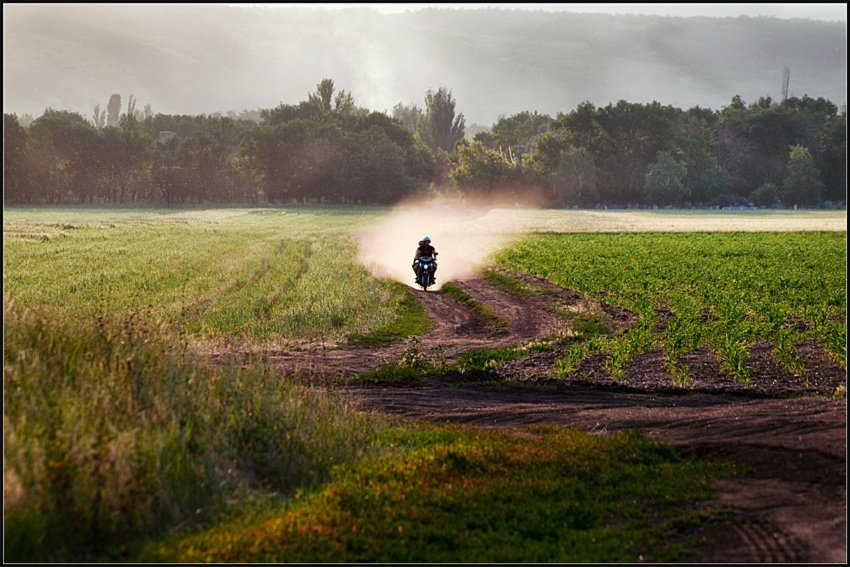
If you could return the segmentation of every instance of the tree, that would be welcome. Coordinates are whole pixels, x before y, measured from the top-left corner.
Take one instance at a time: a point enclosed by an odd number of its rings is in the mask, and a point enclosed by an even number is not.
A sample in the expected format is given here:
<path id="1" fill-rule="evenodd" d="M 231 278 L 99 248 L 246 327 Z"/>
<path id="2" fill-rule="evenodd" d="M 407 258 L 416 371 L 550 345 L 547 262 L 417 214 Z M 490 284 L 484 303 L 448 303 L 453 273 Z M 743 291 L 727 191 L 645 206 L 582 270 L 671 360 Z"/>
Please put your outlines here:
<path id="1" fill-rule="evenodd" d="M 135 113 L 135 102 L 132 107 L 133 112 L 121 117 L 120 123 L 123 155 L 123 167 L 124 181 L 119 187 L 119 202 L 123 202 L 126 197 L 135 202 L 137 194 L 141 192 L 146 198 L 146 177 L 145 173 L 148 169 L 149 152 L 153 144 L 153 140 L 144 130 Z"/>
<path id="2" fill-rule="evenodd" d="M 238 129 L 238 125 L 232 118 L 221 116 L 213 116 L 206 121 L 203 130 L 185 139 L 179 146 L 177 155 L 184 166 L 184 176 L 189 183 L 187 196 L 201 201 L 224 202 L 235 202 L 242 194 L 242 177 L 235 167 Z"/>
<path id="3" fill-rule="evenodd" d="M 347 115 L 353 114 L 357 110 L 352 93 L 347 93 L 344 89 L 337 92 L 334 97 L 335 92 L 334 81 L 330 79 L 323 79 L 317 86 L 317 90 L 313 93 L 308 93 L 308 101 L 301 104 L 306 106 L 299 114 L 300 117 L 305 117 L 310 114 L 311 109 L 320 113 L 327 113 L 334 112 L 338 114 Z"/>
<path id="4" fill-rule="evenodd" d="M 187 178 L 187 169 L 181 161 L 178 156 L 183 139 L 177 136 L 173 136 L 162 142 L 157 142 L 157 150 L 154 154 L 151 165 L 151 180 L 156 192 L 152 199 L 157 200 L 161 199 L 169 204 L 184 200 L 189 180 Z"/>
<path id="5" fill-rule="evenodd" d="M 767 182 L 756 188 L 750 195 L 750 199 L 755 206 L 769 206 L 773 205 L 778 201 L 779 195 L 779 191 L 775 183 Z"/>
<path id="6" fill-rule="evenodd" d="M 281 124 L 276 126 L 266 125 L 258 125 L 251 129 L 242 136 L 236 152 L 243 171 L 247 173 L 252 177 L 258 188 L 258 192 L 262 192 L 269 201 L 286 198 L 286 187 L 287 159 L 290 154 L 288 145 L 282 134 L 282 130 L 287 128 L 288 124 Z"/>
<path id="7" fill-rule="evenodd" d="M 819 148 L 817 164 L 821 171 L 821 178 L 824 183 L 824 191 L 823 196 L 826 200 L 835 201 L 847 201 L 846 171 L 847 159 L 847 138 L 846 105 L 839 115 L 830 117 L 824 125 L 818 136 Z"/>
<path id="8" fill-rule="evenodd" d="M 442 149 L 450 153 L 454 152 L 457 145 L 464 137 L 465 120 L 462 113 L 455 116 L 455 107 L 456 101 L 452 98 L 451 91 L 446 90 L 445 87 L 440 87 L 435 94 L 430 88 L 425 95 L 425 117 L 417 123 L 418 133 L 423 142 L 436 154 L 438 150 Z"/>
<path id="9" fill-rule="evenodd" d="M 784 66 L 783 71 L 782 90 L 781 88 L 782 96 L 782 102 L 786 101 L 789 97 L 790 72 L 789 68 L 786 66 Z"/>
<path id="10" fill-rule="evenodd" d="M 392 109 L 392 117 L 401 122 L 406 128 L 412 132 L 416 132 L 418 122 L 425 117 L 421 109 L 418 108 L 416 104 L 405 106 L 400 102 Z"/>
<path id="11" fill-rule="evenodd" d="M 597 120 L 597 110 L 591 102 L 586 101 L 579 104 L 575 109 L 567 115 L 560 114 L 556 117 L 568 134 L 573 145 L 580 147 L 584 147 L 591 151 L 598 146 L 602 135 L 602 131 Z"/>
<path id="12" fill-rule="evenodd" d="M 217 149 L 208 132 L 201 132 L 183 140 L 179 146 L 177 155 L 184 168 L 184 177 L 186 184 L 184 197 L 188 197 L 190 204 L 194 198 L 199 204 L 205 200 L 214 202 L 220 200 L 224 180 L 220 170 Z"/>
<path id="13" fill-rule="evenodd" d="M 334 98 L 334 111 L 341 114 L 351 114 L 355 109 L 354 96 L 343 89 L 338 92 Z"/>
<path id="14" fill-rule="evenodd" d="M 552 120 L 550 116 L 536 113 L 531 114 L 527 110 L 507 118 L 502 115 L 491 129 L 494 148 L 501 147 L 507 152 L 509 147 L 513 147 L 515 152 L 518 146 L 525 146 L 536 136 L 546 131 Z"/>
<path id="15" fill-rule="evenodd" d="M 152 139 L 158 139 L 159 132 L 166 131 L 172 132 L 177 136 L 183 138 L 187 138 L 192 135 L 203 131 L 205 124 L 208 119 L 205 115 L 194 116 L 186 115 L 173 115 L 157 114 L 149 119 L 144 119 L 144 126 L 145 130 Z"/>
<path id="16" fill-rule="evenodd" d="M 28 113 L 23 113 L 19 118 L 19 123 L 24 129 L 28 129 L 36 119 L 32 115 Z"/>
<path id="17" fill-rule="evenodd" d="M 596 168 L 594 155 L 583 147 L 571 147 L 561 152 L 558 169 L 552 176 L 552 185 L 556 192 L 556 202 L 560 205 L 580 204 L 595 202 L 597 198 L 596 189 Z"/>
<path id="18" fill-rule="evenodd" d="M 801 145 L 791 146 L 787 168 L 788 174 L 783 184 L 781 198 L 784 203 L 799 205 L 814 205 L 820 201 L 823 184 L 819 179 L 820 171 L 815 165 L 809 150 Z"/>
<path id="19" fill-rule="evenodd" d="M 645 197 L 644 188 L 648 165 L 655 159 L 659 151 L 671 151 L 675 148 L 676 132 L 675 126 L 680 119 L 681 112 L 670 106 L 663 106 L 656 102 L 644 105 L 631 103 L 621 100 L 617 104 L 598 109 L 593 122 L 600 127 L 598 141 L 592 147 L 596 156 L 598 170 L 597 181 L 602 202 L 627 203 L 641 202 Z"/>
<path id="20" fill-rule="evenodd" d="M 481 142 L 473 141 L 460 144 L 457 148 L 458 157 L 456 166 L 450 171 L 450 176 L 462 192 L 469 195 L 476 194 L 486 194 L 497 188 L 508 186 L 513 170 L 513 165 L 502 157 L 498 152 L 486 149 Z"/>
<path id="21" fill-rule="evenodd" d="M 359 181 L 353 188 L 353 196 L 364 203 L 376 202 L 383 203 L 395 202 L 410 192 L 414 182 L 408 174 L 405 165 L 405 152 L 399 145 L 392 141 L 379 126 L 373 125 L 369 129 L 347 136 L 350 142 L 348 146 L 358 158 L 347 163 L 346 177 L 355 178 Z"/>
<path id="22" fill-rule="evenodd" d="M 672 204 L 681 205 L 690 195 L 690 190 L 684 183 L 687 173 L 687 167 L 683 162 L 678 160 L 668 151 L 660 151 L 656 160 L 647 170 L 644 189 L 648 200 L 654 204 Z"/>
<path id="23" fill-rule="evenodd" d="M 33 188 L 40 192 L 40 198 L 49 203 L 63 203 L 69 200 L 81 202 L 90 197 L 93 190 L 98 154 L 97 150 L 98 132 L 83 116 L 77 113 L 47 109 L 43 115 L 31 125 L 30 134 L 33 144 L 32 162 L 39 165 L 31 170 Z"/>
<path id="24" fill-rule="evenodd" d="M 132 93 L 129 97 L 127 111 L 127 115 L 130 116 L 136 116 L 136 100 L 134 100 Z"/>
<path id="25" fill-rule="evenodd" d="M 719 165 L 716 152 L 717 142 L 716 135 L 717 113 L 698 107 L 693 107 L 684 113 L 677 125 L 675 142 L 676 154 L 687 166 L 688 175 L 685 183 L 691 190 L 691 200 L 696 203 L 707 203 L 719 194 L 731 193 L 732 178 L 728 171 Z"/>
<path id="26" fill-rule="evenodd" d="M 259 124 L 261 122 L 260 109 L 242 109 L 235 118 L 242 122 L 250 122 L 255 124 Z"/>
<path id="27" fill-rule="evenodd" d="M 126 199 L 134 200 L 139 196 L 146 199 L 150 197 L 150 178 L 148 174 L 150 163 L 150 150 L 153 145 L 153 139 L 147 134 L 135 115 L 126 114 L 121 116 L 118 128 L 106 127 L 102 132 L 99 156 L 100 164 L 105 181 L 106 198 L 112 202 L 122 202 Z"/>
<path id="28" fill-rule="evenodd" d="M 698 203 L 710 203 L 717 195 L 728 195 L 732 193 L 733 183 L 732 176 L 729 171 L 715 163 L 711 164 L 693 173 L 688 167 L 688 180 L 685 185 L 691 188 L 691 200 Z"/>
<path id="29" fill-rule="evenodd" d="M 745 103 L 740 95 L 737 94 L 732 97 L 731 102 L 729 106 L 724 108 L 723 110 L 728 110 L 732 112 L 738 112 L 746 110 L 746 106 Z"/>
<path id="30" fill-rule="evenodd" d="M 118 94 L 113 94 L 110 98 L 107 108 L 106 126 L 119 127 L 119 122 L 121 110 L 121 96 Z"/>
<path id="31" fill-rule="evenodd" d="M 102 130 L 106 123 L 106 109 L 101 109 L 100 104 L 97 104 L 93 110 L 93 123 L 96 129 Z"/>
<path id="32" fill-rule="evenodd" d="M 559 169 L 561 156 L 571 145 L 565 131 L 556 131 L 550 130 L 534 139 L 529 152 L 523 157 L 523 175 L 530 183 L 551 184 L 553 174 Z"/>
<path id="33" fill-rule="evenodd" d="M 3 130 L 4 144 L 4 173 L 3 177 L 4 183 L 4 204 L 7 199 L 19 203 L 27 203 L 31 201 L 31 195 L 29 195 L 28 170 L 28 156 L 27 147 L 28 137 L 27 133 L 19 123 L 16 115 L 4 114 L 4 126 Z"/>
<path id="34" fill-rule="evenodd" d="M 419 187 L 424 188 L 434 179 L 436 170 L 436 162 L 434 157 L 426 146 L 420 140 L 416 139 L 411 147 L 405 148 L 406 155 L 405 166 L 409 175 Z"/>
<path id="35" fill-rule="evenodd" d="M 805 96 L 801 98 L 789 97 L 777 105 L 767 97 L 760 98 L 758 102 L 745 106 L 742 101 L 732 107 L 726 107 L 719 113 L 720 121 L 717 130 L 717 145 L 716 152 L 718 163 L 731 173 L 733 180 L 733 192 L 743 195 L 748 194 L 764 183 L 773 183 L 780 187 L 787 175 L 788 147 L 800 145 L 810 150 L 818 168 L 827 164 L 830 145 L 823 146 L 819 143 L 828 125 L 836 120 L 837 107 L 827 100 Z M 845 183 L 842 176 L 841 185 Z M 830 175 L 828 179 L 836 179 Z"/>
<path id="36" fill-rule="evenodd" d="M 331 106 L 334 90 L 334 81 L 330 79 L 323 79 L 317 86 L 316 93 L 308 93 L 308 103 L 326 112 L 330 112 L 332 108 Z"/>
<path id="37" fill-rule="evenodd" d="M 485 148 L 489 149 L 493 149 L 493 145 L 494 143 L 492 134 L 488 131 L 480 131 L 473 136 L 473 140 L 479 142 L 483 144 Z"/>

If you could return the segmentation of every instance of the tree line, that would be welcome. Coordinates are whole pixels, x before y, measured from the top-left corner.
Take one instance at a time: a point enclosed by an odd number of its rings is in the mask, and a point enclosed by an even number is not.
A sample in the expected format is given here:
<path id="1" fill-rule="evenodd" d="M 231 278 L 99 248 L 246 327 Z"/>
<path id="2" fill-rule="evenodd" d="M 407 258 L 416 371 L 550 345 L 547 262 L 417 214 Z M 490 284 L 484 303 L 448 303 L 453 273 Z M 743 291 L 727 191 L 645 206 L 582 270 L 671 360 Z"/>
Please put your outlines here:
<path id="1" fill-rule="evenodd" d="M 598 108 L 587 101 L 568 113 L 560 113 L 555 117 L 526 112 L 499 119 L 489 132 L 477 134 L 472 141 L 460 144 L 451 176 L 463 191 L 483 193 L 508 187 L 540 187 L 544 201 L 553 206 L 748 206 L 814 206 L 829 201 L 836 204 L 846 200 L 846 107 L 841 110 L 824 98 L 790 97 L 777 103 L 766 97 L 748 105 L 736 95 L 729 105 L 718 111 L 696 107 L 683 110 L 657 103 L 635 104 L 623 101 Z"/>
<path id="2" fill-rule="evenodd" d="M 840 110 L 826 99 L 786 97 L 778 103 L 766 97 L 748 105 L 738 96 L 719 111 L 697 107 L 683 110 L 657 103 L 639 104 L 622 101 L 599 108 L 586 101 L 570 112 L 551 116 L 526 111 L 500 119 L 488 130 L 466 140 L 464 115 L 457 112 L 452 92 L 443 87 L 427 91 L 423 106 L 398 104 L 389 114 L 358 107 L 351 95 L 325 78 L 304 102 L 240 114 L 187 116 L 154 114 L 148 105 L 137 111 L 132 95 L 124 113 L 119 96 L 114 94 L 105 110 L 96 105 L 91 120 L 77 113 L 47 109 L 42 116 L 25 125 L 13 114 L 4 114 L 4 204 L 101 203 L 287 203 L 296 202 L 388 204 L 433 190 L 454 191 L 467 198 L 529 199 L 550 207 L 647 206 L 813 206 L 846 201 L 846 106 Z"/>
<path id="3" fill-rule="evenodd" d="M 357 107 L 350 93 L 335 90 L 332 80 L 324 79 L 302 103 L 258 111 L 257 116 L 175 116 L 136 111 L 132 96 L 126 111 L 117 116 L 115 104 L 120 105 L 120 96 L 113 96 L 106 110 L 96 105 L 91 122 L 78 113 L 48 109 L 27 127 L 22 126 L 15 115 L 4 114 L 4 202 L 32 204 L 153 202 L 158 203 L 240 203 L 311 201 L 339 203 L 392 203 L 431 182 L 435 162 L 431 152 L 417 136 L 388 115 Z"/>

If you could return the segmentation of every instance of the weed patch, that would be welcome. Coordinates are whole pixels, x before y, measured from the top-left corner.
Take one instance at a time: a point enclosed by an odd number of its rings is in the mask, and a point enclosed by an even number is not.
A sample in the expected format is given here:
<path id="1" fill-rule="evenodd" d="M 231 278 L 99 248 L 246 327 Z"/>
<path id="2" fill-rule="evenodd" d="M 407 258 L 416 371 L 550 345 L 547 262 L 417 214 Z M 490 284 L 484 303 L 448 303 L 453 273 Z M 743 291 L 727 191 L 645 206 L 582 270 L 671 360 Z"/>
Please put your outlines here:
<path id="1" fill-rule="evenodd" d="M 354 345 L 373 348 L 387 346 L 415 336 L 426 333 L 433 324 L 427 312 L 423 306 L 417 299 L 409 287 L 397 282 L 391 284 L 391 303 L 396 305 L 395 311 L 397 315 L 394 320 L 366 335 L 356 334 L 350 336 L 349 341 Z"/>
<path id="2" fill-rule="evenodd" d="M 422 349 L 419 342 L 415 337 L 410 340 L 410 345 L 402 355 L 400 361 L 383 365 L 373 370 L 356 375 L 345 381 L 380 382 L 396 382 L 455 372 L 463 374 L 478 372 L 495 373 L 504 362 L 529 356 L 536 353 L 553 351 L 556 345 L 567 344 L 575 339 L 568 336 L 555 335 L 523 345 L 511 346 L 495 349 L 471 349 L 461 354 L 456 362 L 448 363 L 445 358 L 442 345 L 432 348 L 430 352 Z"/>
<path id="3" fill-rule="evenodd" d="M 493 333 L 497 333 L 505 329 L 509 326 L 509 321 L 473 297 L 453 283 L 450 282 L 443 285 L 442 291 L 454 300 L 470 309 L 472 313 L 484 320 L 488 323 Z"/>
<path id="4" fill-rule="evenodd" d="M 195 562 L 602 562 L 646 560 L 669 561 L 681 556 L 684 546 L 666 544 L 668 533 L 689 530 L 708 520 L 682 503 L 711 496 L 708 479 L 731 474 L 731 466 L 682 460 L 670 447 L 652 442 L 641 432 L 622 433 L 612 437 L 595 436 L 570 429 L 551 427 L 529 428 L 523 435 L 448 427 L 437 429 L 424 425 L 419 430 L 404 429 L 382 437 L 403 452 L 399 456 L 338 468 L 332 483 L 288 506 L 245 523 L 220 524 L 217 528 L 151 545 L 142 560 Z"/>

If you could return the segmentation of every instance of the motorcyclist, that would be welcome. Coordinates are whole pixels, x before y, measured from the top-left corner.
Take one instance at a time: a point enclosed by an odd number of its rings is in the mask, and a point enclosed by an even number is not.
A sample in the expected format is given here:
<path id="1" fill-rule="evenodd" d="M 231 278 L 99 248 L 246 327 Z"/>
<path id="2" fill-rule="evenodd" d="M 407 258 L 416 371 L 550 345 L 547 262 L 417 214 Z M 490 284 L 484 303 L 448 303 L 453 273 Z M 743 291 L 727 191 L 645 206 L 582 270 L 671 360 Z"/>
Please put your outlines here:
<path id="1" fill-rule="evenodd" d="M 419 282 L 419 267 L 420 265 L 419 258 L 427 256 L 433 258 L 434 270 L 435 272 L 437 268 L 436 258 L 437 253 L 434 247 L 432 246 L 430 237 L 425 236 L 418 244 L 415 254 L 412 267 L 416 276 L 415 284 Z"/>

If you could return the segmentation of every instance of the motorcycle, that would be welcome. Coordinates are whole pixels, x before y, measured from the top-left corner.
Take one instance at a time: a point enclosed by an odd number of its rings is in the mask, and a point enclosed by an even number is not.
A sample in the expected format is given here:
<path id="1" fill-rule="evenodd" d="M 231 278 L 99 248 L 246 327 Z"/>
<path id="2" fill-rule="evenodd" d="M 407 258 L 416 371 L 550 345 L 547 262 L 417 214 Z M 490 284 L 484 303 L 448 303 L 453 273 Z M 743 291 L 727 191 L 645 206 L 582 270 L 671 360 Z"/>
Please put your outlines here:
<path id="1" fill-rule="evenodd" d="M 435 251 L 434 257 L 428 256 L 423 256 L 419 258 L 419 268 L 416 280 L 416 282 L 425 292 L 431 286 L 435 285 L 435 272 L 437 267 L 436 260 L 437 253 Z"/>

